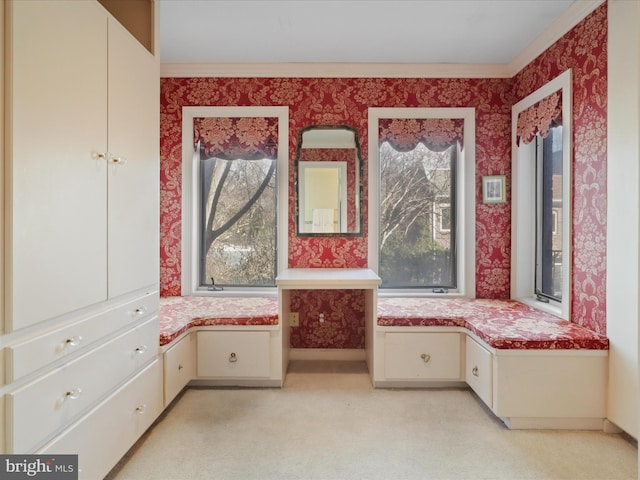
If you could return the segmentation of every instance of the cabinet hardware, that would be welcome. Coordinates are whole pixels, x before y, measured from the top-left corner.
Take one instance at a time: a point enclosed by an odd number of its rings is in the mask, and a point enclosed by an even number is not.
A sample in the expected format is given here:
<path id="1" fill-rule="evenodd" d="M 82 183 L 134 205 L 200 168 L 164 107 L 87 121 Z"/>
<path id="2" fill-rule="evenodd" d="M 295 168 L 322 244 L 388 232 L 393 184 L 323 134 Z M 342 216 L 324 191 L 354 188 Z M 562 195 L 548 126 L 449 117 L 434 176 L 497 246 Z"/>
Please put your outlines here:
<path id="1" fill-rule="evenodd" d="M 77 336 L 71 337 L 66 339 L 65 344 L 65 345 L 70 346 L 75 346 L 79 345 L 82 340 L 82 336 L 78 335 Z"/>
<path id="2" fill-rule="evenodd" d="M 79 387 L 74 389 L 73 389 L 66 392 L 65 395 L 66 398 L 74 400 L 79 398 L 82 392 L 82 391 Z"/>
<path id="3" fill-rule="evenodd" d="M 141 316 L 145 314 L 147 310 L 147 308 L 143 306 L 142 306 L 135 309 L 132 314 L 132 317 L 139 316 Z"/>
<path id="4" fill-rule="evenodd" d="M 428 363 L 430 360 L 430 355 L 424 353 L 419 357 L 425 362 L 423 363 Z"/>
<path id="5" fill-rule="evenodd" d="M 479 375 L 478 371 L 478 367 L 476 366 L 474 366 L 472 370 L 472 375 L 478 377 Z"/>
<path id="6" fill-rule="evenodd" d="M 237 362 L 237 358 L 236 353 L 231 352 L 233 353 L 230 354 L 229 361 L 231 363 Z"/>
<path id="7" fill-rule="evenodd" d="M 145 345 L 141 345 L 143 346 L 140 346 L 135 349 L 135 353 L 140 354 L 142 354 L 146 352 L 148 347 Z"/>
<path id="8" fill-rule="evenodd" d="M 178 367 L 177 367 L 179 371 L 183 369 L 183 366 L 180 364 L 178 364 Z"/>
<path id="9" fill-rule="evenodd" d="M 141 404 L 143 405 L 140 405 L 135 408 L 135 412 L 138 414 L 142 414 L 145 413 L 146 409 L 146 404 Z"/>

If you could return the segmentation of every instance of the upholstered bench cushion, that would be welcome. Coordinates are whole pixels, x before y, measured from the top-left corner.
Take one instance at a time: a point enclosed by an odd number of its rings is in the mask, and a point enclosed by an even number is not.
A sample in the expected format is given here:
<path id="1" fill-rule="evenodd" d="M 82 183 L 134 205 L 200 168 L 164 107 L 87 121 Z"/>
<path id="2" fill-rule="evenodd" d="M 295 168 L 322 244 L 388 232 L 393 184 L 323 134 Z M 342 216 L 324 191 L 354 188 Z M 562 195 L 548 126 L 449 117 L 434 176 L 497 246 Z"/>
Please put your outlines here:
<path id="1" fill-rule="evenodd" d="M 160 323 L 160 345 L 166 345 L 190 328 L 201 326 L 224 325 L 278 325 L 278 302 L 276 297 L 208 297 L 188 296 L 186 297 L 165 297 L 160 299 L 159 315 Z"/>
<path id="2" fill-rule="evenodd" d="M 489 345 L 497 349 L 592 349 L 599 350 L 608 349 L 609 343 L 606 337 L 590 330 L 514 300 L 501 300 L 454 298 L 417 298 L 407 297 L 389 298 L 378 298 L 378 326 L 457 326 L 466 328 L 475 334 Z"/>

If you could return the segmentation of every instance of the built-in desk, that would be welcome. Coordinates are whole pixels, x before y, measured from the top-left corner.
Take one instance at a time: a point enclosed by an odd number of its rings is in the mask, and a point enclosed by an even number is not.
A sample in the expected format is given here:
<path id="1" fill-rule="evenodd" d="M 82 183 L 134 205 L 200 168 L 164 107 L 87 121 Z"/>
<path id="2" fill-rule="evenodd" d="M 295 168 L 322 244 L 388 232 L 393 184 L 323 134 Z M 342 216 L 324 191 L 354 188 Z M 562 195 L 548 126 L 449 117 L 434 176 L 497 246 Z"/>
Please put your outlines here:
<path id="1" fill-rule="evenodd" d="M 365 341 L 366 359 L 369 371 L 373 373 L 373 337 L 377 314 L 377 289 L 382 280 L 375 272 L 367 268 L 356 269 L 310 268 L 285 269 L 275 280 L 278 287 L 279 305 L 279 315 L 282 326 L 283 354 L 283 372 L 285 372 L 289 361 L 290 337 L 290 290 L 325 290 L 329 289 L 340 290 L 365 290 Z"/>

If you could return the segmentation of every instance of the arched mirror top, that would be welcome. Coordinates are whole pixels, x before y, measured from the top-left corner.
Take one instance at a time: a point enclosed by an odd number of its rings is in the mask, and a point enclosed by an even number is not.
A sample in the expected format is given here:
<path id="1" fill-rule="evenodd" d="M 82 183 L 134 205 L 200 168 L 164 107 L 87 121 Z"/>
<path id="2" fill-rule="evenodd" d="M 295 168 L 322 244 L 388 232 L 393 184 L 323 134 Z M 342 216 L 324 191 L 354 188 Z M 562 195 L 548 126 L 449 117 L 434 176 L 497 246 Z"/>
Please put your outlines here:
<path id="1" fill-rule="evenodd" d="M 312 125 L 302 129 L 299 134 L 295 164 L 296 185 L 296 232 L 298 236 L 333 236 L 338 237 L 361 236 L 363 231 L 362 205 L 363 199 L 363 164 L 357 131 L 352 127 L 344 125 Z"/>

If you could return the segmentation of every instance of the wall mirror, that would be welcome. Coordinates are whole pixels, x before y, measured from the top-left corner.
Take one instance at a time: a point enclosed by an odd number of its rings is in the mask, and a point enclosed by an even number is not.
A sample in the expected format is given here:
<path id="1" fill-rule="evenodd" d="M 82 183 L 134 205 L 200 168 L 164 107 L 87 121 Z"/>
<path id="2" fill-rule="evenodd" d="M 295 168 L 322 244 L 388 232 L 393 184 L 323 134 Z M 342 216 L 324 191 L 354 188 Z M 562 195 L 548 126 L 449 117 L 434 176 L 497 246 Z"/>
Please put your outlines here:
<path id="1" fill-rule="evenodd" d="M 296 179 L 296 232 L 298 236 L 361 236 L 363 231 L 362 205 L 363 199 L 363 185 L 362 181 L 363 165 L 357 132 L 354 128 L 342 125 L 314 125 L 303 128 L 299 135 L 295 165 Z"/>

